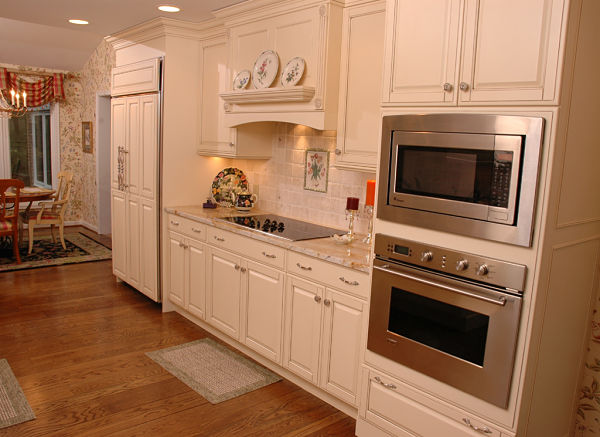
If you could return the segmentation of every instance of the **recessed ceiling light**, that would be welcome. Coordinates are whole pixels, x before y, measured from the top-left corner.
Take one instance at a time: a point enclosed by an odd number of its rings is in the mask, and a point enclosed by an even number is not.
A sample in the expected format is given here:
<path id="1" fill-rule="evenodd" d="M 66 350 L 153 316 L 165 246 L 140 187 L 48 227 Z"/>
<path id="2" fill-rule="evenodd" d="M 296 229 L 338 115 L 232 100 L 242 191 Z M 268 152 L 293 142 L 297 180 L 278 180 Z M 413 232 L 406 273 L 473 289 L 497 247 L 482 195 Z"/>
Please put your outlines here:
<path id="1" fill-rule="evenodd" d="M 89 24 L 89 22 L 85 20 L 75 19 L 69 19 L 68 21 L 73 24 L 85 25 Z"/>
<path id="2" fill-rule="evenodd" d="M 180 10 L 181 9 L 177 7 L 172 5 L 160 5 L 162 6 L 158 6 L 158 9 L 164 12 L 179 12 Z"/>

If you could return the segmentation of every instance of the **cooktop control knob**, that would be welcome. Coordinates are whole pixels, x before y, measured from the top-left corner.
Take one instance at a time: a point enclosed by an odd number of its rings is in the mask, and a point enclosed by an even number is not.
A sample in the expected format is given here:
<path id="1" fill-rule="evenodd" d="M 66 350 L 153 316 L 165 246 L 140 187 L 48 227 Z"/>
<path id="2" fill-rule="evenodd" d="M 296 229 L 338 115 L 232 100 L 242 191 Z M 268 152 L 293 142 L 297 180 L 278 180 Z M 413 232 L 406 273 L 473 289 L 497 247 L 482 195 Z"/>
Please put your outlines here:
<path id="1" fill-rule="evenodd" d="M 460 259 L 456 264 L 456 270 L 459 271 L 463 271 L 467 269 L 469 265 L 468 261 L 465 259 Z"/>
<path id="2" fill-rule="evenodd" d="M 484 276 L 488 274 L 489 270 L 488 266 L 485 264 L 481 264 L 478 268 L 476 272 L 478 276 Z"/>
<path id="3" fill-rule="evenodd" d="M 433 253 L 430 251 L 424 251 L 421 254 L 421 258 L 419 259 L 423 262 L 428 262 L 432 260 L 433 258 Z"/>

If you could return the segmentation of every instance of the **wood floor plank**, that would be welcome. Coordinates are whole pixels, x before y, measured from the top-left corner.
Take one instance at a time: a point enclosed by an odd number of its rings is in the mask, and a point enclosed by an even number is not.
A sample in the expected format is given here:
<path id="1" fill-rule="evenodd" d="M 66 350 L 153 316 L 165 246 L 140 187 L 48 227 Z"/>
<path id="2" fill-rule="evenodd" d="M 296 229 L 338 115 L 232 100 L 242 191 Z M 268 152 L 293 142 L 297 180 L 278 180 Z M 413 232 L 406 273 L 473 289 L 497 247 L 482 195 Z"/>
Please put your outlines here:
<path id="1" fill-rule="evenodd" d="M 115 281 L 110 260 L 87 263 L 0 273 L 0 358 L 7 359 L 36 415 L 35 420 L 0 430 L 0 436 L 144 436 L 277 436 L 296 437 L 319 436 L 354 436 L 355 421 L 292 383 L 284 380 L 219 404 L 213 405 L 147 357 L 144 353 L 206 337 L 214 337 L 177 313 L 162 313 L 160 305 L 150 301 L 127 285 Z"/>

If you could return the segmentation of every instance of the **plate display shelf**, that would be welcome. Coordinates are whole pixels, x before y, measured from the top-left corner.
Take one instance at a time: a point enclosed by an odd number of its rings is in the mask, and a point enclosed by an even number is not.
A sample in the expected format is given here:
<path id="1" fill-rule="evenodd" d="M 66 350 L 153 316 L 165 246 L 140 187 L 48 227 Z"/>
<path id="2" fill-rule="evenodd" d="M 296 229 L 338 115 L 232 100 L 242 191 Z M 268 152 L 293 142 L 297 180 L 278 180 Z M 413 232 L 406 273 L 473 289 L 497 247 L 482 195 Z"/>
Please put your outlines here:
<path id="1" fill-rule="evenodd" d="M 315 94 L 315 87 L 300 85 L 291 87 L 278 87 L 259 89 L 242 89 L 242 90 L 220 93 L 220 97 L 228 104 L 243 104 L 266 103 L 289 102 L 306 102 L 311 100 Z"/>

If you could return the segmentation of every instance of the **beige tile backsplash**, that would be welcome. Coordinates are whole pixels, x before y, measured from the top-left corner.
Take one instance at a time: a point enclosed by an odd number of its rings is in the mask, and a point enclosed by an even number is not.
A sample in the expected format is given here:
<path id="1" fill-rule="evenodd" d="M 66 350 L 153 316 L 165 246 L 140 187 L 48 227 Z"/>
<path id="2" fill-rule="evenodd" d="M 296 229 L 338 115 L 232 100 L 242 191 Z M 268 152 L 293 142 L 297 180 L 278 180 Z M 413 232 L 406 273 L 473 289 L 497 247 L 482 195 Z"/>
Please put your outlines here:
<path id="1" fill-rule="evenodd" d="M 262 209 L 278 214 L 343 229 L 347 229 L 348 223 L 345 210 L 347 196 L 360 198 L 360 215 L 355 224 L 355 232 L 366 233 L 368 219 L 363 211 L 367 180 L 375 178 L 376 174 L 335 169 L 336 131 L 319 131 L 306 126 L 277 123 L 273 137 L 273 151 L 272 158 L 268 160 L 233 160 L 232 165 L 240 169 L 247 175 L 251 191 L 258 192 L 258 206 Z M 305 149 L 322 149 L 330 152 L 328 187 L 326 193 L 303 190 Z"/>

